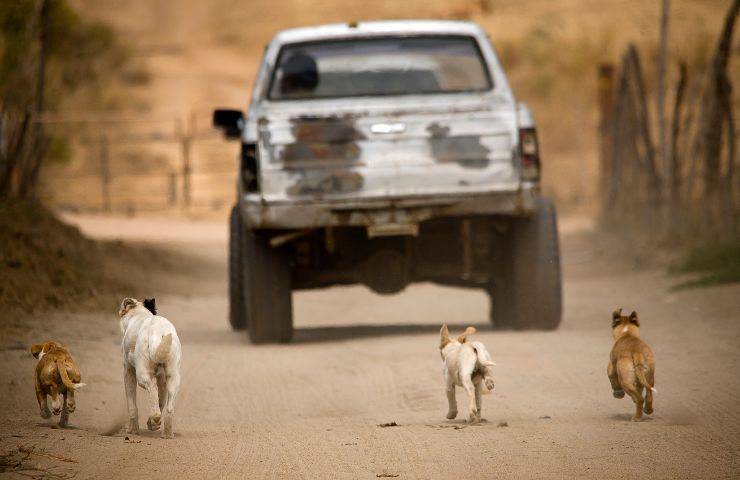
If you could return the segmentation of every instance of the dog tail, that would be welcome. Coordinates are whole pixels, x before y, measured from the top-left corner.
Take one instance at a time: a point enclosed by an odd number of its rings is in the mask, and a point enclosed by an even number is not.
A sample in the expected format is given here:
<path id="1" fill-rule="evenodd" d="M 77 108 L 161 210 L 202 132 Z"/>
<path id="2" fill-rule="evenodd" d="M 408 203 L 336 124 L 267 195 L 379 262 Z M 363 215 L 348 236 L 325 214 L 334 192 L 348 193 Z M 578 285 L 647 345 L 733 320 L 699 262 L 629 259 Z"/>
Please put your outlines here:
<path id="1" fill-rule="evenodd" d="M 477 331 L 475 327 L 470 326 L 466 328 L 465 332 L 461 334 L 458 338 L 458 342 L 463 343 L 467 342 L 466 341 L 466 337 L 476 332 Z"/>
<path id="2" fill-rule="evenodd" d="M 642 354 L 638 352 L 633 354 L 633 362 L 635 366 L 635 372 L 638 379 L 641 384 L 653 392 L 657 392 L 657 390 L 648 382 L 646 378 L 645 373 L 648 369 Z"/>
<path id="3" fill-rule="evenodd" d="M 161 341 L 155 352 L 154 358 L 156 363 L 165 363 L 168 359 L 172 343 L 172 334 L 168 333 L 162 337 Z"/>
<path id="4" fill-rule="evenodd" d="M 74 383 L 69 377 L 66 366 L 62 360 L 57 360 L 56 362 L 57 368 L 63 383 L 67 389 L 74 390 L 80 389 L 86 385 L 85 383 Z"/>
<path id="5" fill-rule="evenodd" d="M 491 357 L 485 346 L 480 342 L 476 341 L 471 343 L 471 347 L 472 346 L 477 356 L 478 363 L 485 367 L 489 367 L 497 365 L 492 361 Z"/>

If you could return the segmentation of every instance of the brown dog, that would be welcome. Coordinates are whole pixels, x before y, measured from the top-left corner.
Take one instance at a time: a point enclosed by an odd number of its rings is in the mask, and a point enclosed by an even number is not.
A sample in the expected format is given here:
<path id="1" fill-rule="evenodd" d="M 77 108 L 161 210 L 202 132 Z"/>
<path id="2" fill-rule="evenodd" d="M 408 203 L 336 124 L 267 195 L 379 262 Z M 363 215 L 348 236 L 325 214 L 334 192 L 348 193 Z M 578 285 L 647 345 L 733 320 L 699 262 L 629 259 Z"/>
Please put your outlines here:
<path id="1" fill-rule="evenodd" d="M 39 359 L 35 372 L 35 388 L 42 418 L 47 419 L 52 416 L 47 403 L 47 394 L 52 400 L 52 410 L 55 415 L 61 414 L 59 426 L 64 428 L 68 422 L 69 414 L 75 410 L 74 391 L 86 385 L 81 382 L 81 374 L 68 350 L 58 342 L 51 341 L 41 344 L 34 344 L 31 348 L 32 355 Z M 60 393 L 63 398 L 59 398 Z"/>
<path id="2" fill-rule="evenodd" d="M 642 411 L 650 415 L 653 411 L 654 375 L 655 371 L 654 357 L 650 347 L 639 337 L 639 320 L 635 310 L 628 316 L 622 315 L 620 309 L 613 312 L 612 325 L 613 335 L 615 342 L 610 355 L 610 359 L 607 370 L 615 398 L 623 398 L 626 392 L 633 400 L 636 406 L 636 411 L 632 421 L 639 421 L 642 417 Z M 644 399 L 642 388 L 646 389 Z"/>

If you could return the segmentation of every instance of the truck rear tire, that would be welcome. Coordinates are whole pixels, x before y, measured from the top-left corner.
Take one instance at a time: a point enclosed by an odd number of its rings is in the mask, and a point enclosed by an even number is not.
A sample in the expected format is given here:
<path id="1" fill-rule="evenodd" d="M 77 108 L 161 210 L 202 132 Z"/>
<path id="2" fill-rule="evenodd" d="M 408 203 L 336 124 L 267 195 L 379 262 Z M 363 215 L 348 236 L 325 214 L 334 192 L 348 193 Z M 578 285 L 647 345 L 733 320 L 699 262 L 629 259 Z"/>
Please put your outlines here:
<path id="1" fill-rule="evenodd" d="M 244 285 L 243 278 L 244 272 L 241 239 L 242 222 L 237 205 L 232 208 L 230 216 L 229 231 L 228 268 L 229 296 L 229 322 L 232 329 L 236 331 L 245 330 L 248 325 L 246 308 L 244 302 Z"/>
<path id="2" fill-rule="evenodd" d="M 488 290 L 491 301 L 491 321 L 495 326 L 519 329 L 534 329 L 553 330 L 559 327 L 562 314 L 562 295 L 559 247 L 555 208 L 551 200 L 540 196 L 536 214 L 531 217 L 513 219 L 507 233 L 500 241 L 497 257 L 494 261 L 492 278 Z"/>
<path id="3" fill-rule="evenodd" d="M 247 318 L 249 319 L 249 337 L 253 344 L 290 342 L 293 332 L 291 278 L 290 258 L 283 249 L 271 247 L 266 237 L 245 228 L 242 232 L 242 238 L 245 280 L 244 294 Z"/>

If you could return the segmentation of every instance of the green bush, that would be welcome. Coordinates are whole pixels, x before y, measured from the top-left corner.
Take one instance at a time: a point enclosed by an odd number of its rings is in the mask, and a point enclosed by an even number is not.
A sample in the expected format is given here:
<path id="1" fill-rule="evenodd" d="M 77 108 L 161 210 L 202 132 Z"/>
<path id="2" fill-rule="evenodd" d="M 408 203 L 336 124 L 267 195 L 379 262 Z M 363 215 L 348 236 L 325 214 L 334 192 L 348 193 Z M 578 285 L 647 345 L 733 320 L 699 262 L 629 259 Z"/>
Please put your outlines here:
<path id="1" fill-rule="evenodd" d="M 54 110 L 65 96 L 83 86 L 93 84 L 108 72 L 115 71 L 125 60 L 124 49 L 118 44 L 114 32 L 106 25 L 85 19 L 64 0 L 47 0 L 48 7 L 45 102 L 47 110 Z M 36 82 L 40 50 L 39 45 L 39 34 L 40 24 L 38 2 L 34 0 L 15 0 L 8 2 L 0 2 L 0 96 L 3 110 L 28 111 L 34 99 Z"/>

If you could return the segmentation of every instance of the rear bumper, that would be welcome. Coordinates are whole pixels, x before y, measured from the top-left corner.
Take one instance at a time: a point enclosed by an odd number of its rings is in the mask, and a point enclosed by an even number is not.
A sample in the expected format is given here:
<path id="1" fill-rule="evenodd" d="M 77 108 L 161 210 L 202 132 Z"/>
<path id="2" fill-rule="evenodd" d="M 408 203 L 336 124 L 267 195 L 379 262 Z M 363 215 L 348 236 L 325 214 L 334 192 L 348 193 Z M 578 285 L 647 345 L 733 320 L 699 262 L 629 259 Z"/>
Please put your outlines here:
<path id="1" fill-rule="evenodd" d="M 291 203 L 263 203 L 258 195 L 245 195 L 240 203 L 243 217 L 250 229 L 297 229 L 342 226 L 416 225 L 431 218 L 473 215 L 499 215 L 526 216 L 535 212 L 539 187 L 535 185 L 523 185 L 520 190 L 512 192 L 501 192 L 460 196 L 413 197 Z"/>

